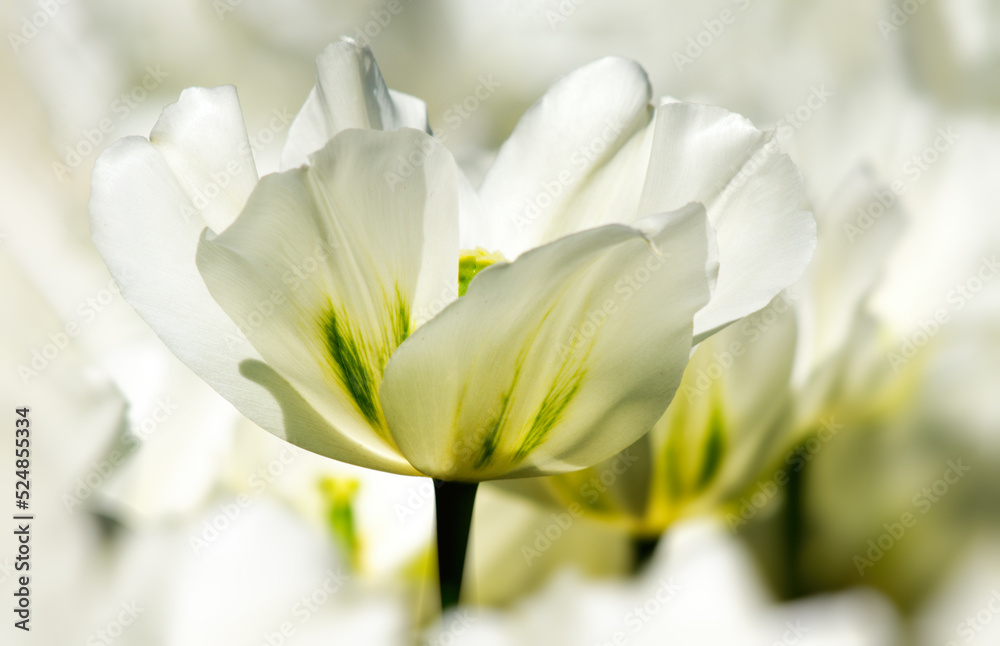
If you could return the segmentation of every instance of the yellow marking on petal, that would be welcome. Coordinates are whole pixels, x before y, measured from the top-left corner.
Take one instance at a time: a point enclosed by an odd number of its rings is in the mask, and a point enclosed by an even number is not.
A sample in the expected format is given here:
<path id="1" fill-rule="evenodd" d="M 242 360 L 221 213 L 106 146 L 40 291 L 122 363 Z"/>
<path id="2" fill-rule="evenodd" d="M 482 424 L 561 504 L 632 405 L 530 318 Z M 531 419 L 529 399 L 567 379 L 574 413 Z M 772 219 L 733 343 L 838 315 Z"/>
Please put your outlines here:
<path id="1" fill-rule="evenodd" d="M 482 270 L 498 262 L 507 262 L 506 258 L 498 251 L 490 252 L 480 246 L 473 250 L 460 250 L 458 275 L 459 281 L 459 297 L 464 296 L 471 281 Z"/>
<path id="2" fill-rule="evenodd" d="M 357 535 L 354 521 L 353 504 L 360 483 L 352 478 L 325 477 L 320 480 L 319 487 L 326 503 L 326 510 L 329 526 L 338 544 L 351 564 L 353 570 L 358 571 L 360 564 L 360 542 Z"/>

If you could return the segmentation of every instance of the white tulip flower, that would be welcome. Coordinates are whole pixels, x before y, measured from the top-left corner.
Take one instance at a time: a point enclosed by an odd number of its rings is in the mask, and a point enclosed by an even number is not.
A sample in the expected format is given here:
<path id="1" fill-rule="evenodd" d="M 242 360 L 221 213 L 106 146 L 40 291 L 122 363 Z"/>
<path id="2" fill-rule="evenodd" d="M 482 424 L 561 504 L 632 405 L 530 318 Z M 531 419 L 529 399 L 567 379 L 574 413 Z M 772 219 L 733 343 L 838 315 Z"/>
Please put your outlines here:
<path id="1" fill-rule="evenodd" d="M 562 77 L 521 119 L 476 193 L 430 129 L 422 101 L 388 89 L 370 51 L 344 39 L 319 56 L 317 83 L 290 129 L 281 172 L 258 178 L 234 87 L 191 88 L 165 110 L 148 138 L 127 137 L 105 151 L 94 168 L 91 210 L 94 242 L 115 277 L 129 275 L 122 294 L 177 356 L 256 424 L 310 451 L 356 465 L 459 483 L 566 472 L 592 465 L 628 447 L 654 425 L 678 388 L 693 343 L 762 306 L 801 275 L 816 243 L 812 214 L 798 210 L 802 187 L 797 168 L 777 148 L 774 137 L 722 108 L 653 99 L 647 77 L 638 63 L 609 56 Z"/>

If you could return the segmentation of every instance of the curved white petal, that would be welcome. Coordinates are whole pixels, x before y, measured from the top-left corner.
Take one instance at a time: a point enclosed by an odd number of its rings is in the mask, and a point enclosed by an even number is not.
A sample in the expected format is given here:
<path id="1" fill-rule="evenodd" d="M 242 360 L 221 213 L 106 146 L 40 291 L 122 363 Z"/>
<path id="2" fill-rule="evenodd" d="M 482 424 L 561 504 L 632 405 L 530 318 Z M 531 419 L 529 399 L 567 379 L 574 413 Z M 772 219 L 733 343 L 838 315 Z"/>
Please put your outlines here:
<path id="1" fill-rule="evenodd" d="M 782 293 L 762 310 L 731 325 L 700 344 L 693 353 L 675 398 L 649 435 L 656 458 L 655 478 L 652 484 L 653 513 L 651 518 L 664 526 L 681 515 L 713 509 L 741 491 L 792 442 L 790 377 L 796 344 L 796 316 L 790 299 Z"/>
<path id="2" fill-rule="evenodd" d="M 791 299 L 782 293 L 764 309 L 724 329 L 697 346 L 685 370 L 679 388 L 667 410 L 645 437 L 615 456 L 581 471 L 543 478 L 527 478 L 501 482 L 502 487 L 542 503 L 564 507 L 574 504 L 595 517 L 645 535 L 658 535 L 682 517 L 714 509 L 740 492 L 792 442 L 790 374 L 796 345 L 796 318 Z M 603 479 L 606 485 L 596 488 L 593 483 Z"/>
<path id="3" fill-rule="evenodd" d="M 473 249 L 477 247 L 483 247 L 487 249 L 497 249 L 493 242 L 490 224 L 487 220 L 485 210 L 475 190 L 463 172 L 459 178 L 459 186 L 460 226 L 459 241 L 462 249 Z"/>
<path id="4" fill-rule="evenodd" d="M 290 128 L 287 142 L 282 153 L 281 166 L 284 171 L 305 164 L 308 156 L 323 147 L 328 140 L 344 129 L 353 128 L 384 130 L 394 130 L 405 127 L 431 132 L 426 105 L 421 99 L 387 88 L 373 55 L 368 47 L 359 45 L 348 37 L 328 46 L 317 59 L 317 82 Z M 486 247 L 495 248 L 491 241 L 493 237 L 476 193 L 464 175 L 459 175 L 460 236 L 462 248 Z M 406 172 L 413 163 L 408 158 L 400 158 L 396 172 Z"/>
<path id="5" fill-rule="evenodd" d="M 654 110 L 650 105 L 651 91 L 645 74 L 639 65 L 621 58 L 605 58 L 575 71 L 560 80 L 526 113 L 500 151 L 479 192 L 492 229 L 493 243 L 511 259 L 528 249 L 576 231 L 617 222 L 629 224 L 649 214 L 669 212 L 693 201 L 705 204 L 710 221 L 718 234 L 719 278 L 709 305 L 695 318 L 696 343 L 726 325 L 762 307 L 802 275 L 815 243 L 815 226 L 810 213 L 798 210 L 802 189 L 799 173 L 788 157 L 780 153 L 773 135 L 758 131 L 748 120 L 722 109 L 667 100 Z"/>
<path id="6" fill-rule="evenodd" d="M 321 148 L 337 133 L 352 128 L 390 130 L 406 127 L 430 132 L 426 106 L 423 101 L 415 97 L 388 89 L 369 46 L 361 46 L 351 39 L 344 38 L 330 45 L 316 58 L 317 76 L 316 84 L 289 128 L 288 137 L 281 156 L 281 170 L 298 167 L 307 162 L 308 156 Z"/>
<path id="7" fill-rule="evenodd" d="M 176 356 L 256 424 L 283 436 L 282 412 L 265 390 L 240 375 L 239 363 L 260 358 L 244 339 L 239 329 L 211 297 L 194 263 L 198 240 L 205 225 L 184 183 L 201 172 L 214 173 L 224 170 L 227 160 L 245 160 L 229 135 L 218 139 L 218 133 L 234 133 L 238 128 L 228 122 L 235 119 L 242 129 L 242 118 L 230 87 L 212 90 L 190 89 L 156 126 L 157 138 L 168 151 L 161 155 L 161 145 L 138 137 L 126 137 L 107 149 L 96 162 L 93 173 L 90 209 L 93 241 L 126 299 Z M 214 211 L 219 223 L 236 216 L 243 204 L 236 205 L 234 192 L 218 202 Z M 180 142 L 200 141 L 195 151 L 180 151 Z"/>
<path id="8" fill-rule="evenodd" d="M 235 320 L 245 322 L 249 340 L 268 364 L 249 366 L 258 373 L 269 367 L 276 373 L 267 377 L 278 400 L 287 408 L 291 402 L 277 391 L 287 388 L 291 397 L 299 395 L 334 429 L 370 450 L 380 460 L 401 459 L 387 430 L 378 399 L 382 371 L 390 355 L 437 301 L 457 294 L 458 239 L 457 168 L 449 153 L 426 133 L 405 129 L 394 132 L 349 129 L 337 135 L 303 167 L 263 178 L 236 223 L 218 237 L 206 236 L 198 250 L 198 266 L 213 297 Z M 399 158 L 420 150 L 424 161 L 406 178 L 391 178 Z M 301 428 L 310 443 L 320 444 L 331 428 Z M 361 456 L 342 457 L 335 445 L 327 457 L 368 465 Z"/>
<path id="9" fill-rule="evenodd" d="M 383 118 L 381 129 L 390 130 L 406 127 L 420 130 L 432 134 L 429 123 L 428 112 L 426 104 L 422 99 L 393 89 L 388 90 L 392 105 L 388 118 Z"/>
<path id="10" fill-rule="evenodd" d="M 170 168 L 176 180 L 188 195 L 206 225 L 216 232 L 221 232 L 236 218 L 257 182 L 258 177 L 235 88 L 231 85 L 213 88 L 190 88 L 183 91 L 176 103 L 166 107 L 150 133 L 150 141 Z"/>
<path id="11" fill-rule="evenodd" d="M 822 211 L 818 211 L 819 241 L 813 261 L 795 290 L 803 301 L 798 309 L 802 324 L 802 340 L 796 359 L 796 378 L 800 383 L 845 346 L 868 297 L 877 286 L 884 273 L 884 267 L 904 228 L 905 220 L 899 202 L 889 188 L 879 184 L 864 167 L 848 176 Z M 886 195 L 893 200 L 887 208 L 880 200 L 887 201 Z"/>
<path id="12" fill-rule="evenodd" d="M 479 191 L 494 237 L 494 242 L 511 260 L 531 248 L 576 231 L 617 221 L 632 221 L 637 206 L 649 154 L 648 127 L 652 114 L 650 85 L 644 70 L 634 61 L 608 56 L 576 70 L 559 79 L 521 118 L 508 140 L 503 144 Z"/>
<path id="13" fill-rule="evenodd" d="M 283 428 L 279 436 L 291 443 L 308 451 L 354 465 L 402 475 L 419 475 L 394 449 L 376 439 L 371 440 L 363 433 L 365 441 L 359 441 L 354 434 L 345 432 L 343 428 L 335 426 L 305 399 L 302 394 L 271 366 L 259 360 L 246 360 L 240 364 L 240 372 L 244 377 L 265 389 L 272 402 L 276 402 L 281 411 Z"/>
<path id="14" fill-rule="evenodd" d="M 252 421 L 276 435 L 314 451 L 385 470 L 413 473 L 408 464 L 396 455 L 378 458 L 322 425 L 326 422 L 278 375 L 264 364 L 239 327 L 219 306 L 208 291 L 195 263 L 199 239 L 205 226 L 199 214 L 205 212 L 188 187 L 198 185 L 191 178 L 219 176 L 233 160 L 248 169 L 242 141 L 232 135 L 244 128 L 233 88 L 199 89 L 186 90 L 178 103 L 168 109 L 154 128 L 155 142 L 136 137 L 125 138 L 104 152 L 94 167 L 90 208 L 93 240 L 126 299 L 176 356 Z M 212 207 L 222 230 L 240 213 L 249 192 L 220 195 Z"/>
<path id="15" fill-rule="evenodd" d="M 695 339 L 696 343 L 724 326 L 765 306 L 778 292 L 794 283 L 804 272 L 816 243 L 815 222 L 811 213 L 797 209 L 803 193 L 800 174 L 787 155 L 780 153 L 774 134 L 761 132 L 743 117 L 720 108 L 686 103 L 668 103 L 657 108 L 650 162 L 639 208 L 640 215 L 672 210 L 695 200 L 704 204 L 717 235 L 720 275 L 710 303 L 695 317 Z"/>
<path id="16" fill-rule="evenodd" d="M 693 314 L 709 299 L 705 267 L 710 232 L 701 205 L 690 205 L 678 212 L 653 217 L 643 223 L 647 233 L 619 225 L 591 229 L 528 252 L 513 263 L 492 265 L 474 278 L 465 296 L 419 330 L 398 348 L 387 366 L 380 394 L 388 425 L 403 455 L 423 473 L 444 479 L 481 480 L 568 471 L 591 465 L 625 448 L 647 431 L 666 408 L 679 382 L 689 354 Z"/>
<path id="17" fill-rule="evenodd" d="M 651 431 L 624 450 L 586 469 L 544 477 L 529 477 L 496 481 L 496 486 L 539 504 L 562 509 L 576 504 L 589 516 L 637 534 L 646 532 L 644 521 L 648 513 L 654 479 Z M 610 481 L 613 474 L 614 478 L 610 485 L 595 486 L 595 482 Z M 678 391 L 674 401 L 681 395 Z"/>

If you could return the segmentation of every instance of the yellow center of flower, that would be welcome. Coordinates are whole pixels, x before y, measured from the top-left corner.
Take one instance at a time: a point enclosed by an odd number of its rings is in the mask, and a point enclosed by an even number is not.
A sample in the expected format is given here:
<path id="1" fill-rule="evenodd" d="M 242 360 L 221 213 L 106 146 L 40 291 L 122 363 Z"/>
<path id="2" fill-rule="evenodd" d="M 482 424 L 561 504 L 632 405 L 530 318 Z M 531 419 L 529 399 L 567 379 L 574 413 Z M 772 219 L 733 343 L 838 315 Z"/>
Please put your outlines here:
<path id="1" fill-rule="evenodd" d="M 498 262 L 506 262 L 506 258 L 498 251 L 490 252 L 480 246 L 473 250 L 460 250 L 458 275 L 459 283 L 459 297 L 463 296 L 466 292 L 469 284 L 478 273 L 487 267 Z"/>

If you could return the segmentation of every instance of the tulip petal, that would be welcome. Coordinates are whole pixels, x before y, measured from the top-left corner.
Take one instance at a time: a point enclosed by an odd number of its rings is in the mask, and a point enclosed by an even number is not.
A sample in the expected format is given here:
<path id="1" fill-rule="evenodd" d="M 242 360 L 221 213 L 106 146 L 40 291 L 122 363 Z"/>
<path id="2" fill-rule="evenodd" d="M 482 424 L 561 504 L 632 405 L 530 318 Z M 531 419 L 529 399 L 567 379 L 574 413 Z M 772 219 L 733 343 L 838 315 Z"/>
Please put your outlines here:
<path id="1" fill-rule="evenodd" d="M 646 519 L 652 492 L 650 482 L 654 479 L 651 434 L 647 434 L 623 451 L 586 469 L 547 477 L 510 479 L 496 482 L 499 487 L 529 499 L 536 503 L 564 510 L 574 504 L 588 516 L 620 527 L 636 535 L 659 534 L 663 528 L 658 527 L 651 531 Z"/>
<path id="2" fill-rule="evenodd" d="M 243 341 L 236 325 L 219 307 L 206 288 L 194 262 L 198 239 L 205 225 L 178 176 L 191 168 L 217 169 L 196 157 L 186 159 L 180 154 L 167 154 L 175 161 L 189 161 L 185 169 L 178 172 L 159 151 L 159 146 L 139 137 L 126 137 L 104 151 L 96 162 L 92 177 L 90 208 L 93 241 L 128 303 L 132 306 L 177 357 L 254 422 L 281 435 L 280 410 L 261 388 L 239 376 L 239 362 L 260 357 Z M 223 110 L 182 100 L 156 128 L 162 141 L 186 140 L 202 131 L 200 150 L 206 153 L 221 125 Z M 181 99 L 193 96 L 209 101 L 225 96 L 226 92 L 186 90 Z M 222 162 L 220 152 L 208 156 Z M 172 127 L 186 134 L 172 136 Z M 238 111 L 229 116 L 243 122 Z M 237 148 L 230 146 L 225 149 L 234 154 Z M 242 204 L 230 216 L 235 218 Z"/>
<path id="3" fill-rule="evenodd" d="M 420 99 L 404 93 L 388 89 L 370 49 L 359 45 L 348 37 L 330 45 L 317 59 L 317 82 L 289 130 L 289 136 L 282 153 L 281 168 L 285 170 L 306 164 L 308 156 L 323 147 L 328 140 L 344 129 L 353 128 L 383 130 L 394 130 L 405 127 L 421 130 L 431 134 L 426 104 Z M 459 182 L 460 234 L 462 248 L 486 247 L 492 248 L 490 228 L 476 193 L 464 175 L 460 173 Z M 401 158 L 394 173 L 407 173 L 409 160 Z"/>
<path id="4" fill-rule="evenodd" d="M 695 343 L 699 342 L 718 329 L 767 305 L 779 291 L 793 284 L 804 272 L 816 243 L 815 222 L 811 213 L 797 209 L 803 193 L 799 172 L 787 155 L 780 153 L 773 133 L 760 132 L 745 118 L 720 108 L 684 103 L 668 103 L 657 108 L 650 163 L 639 207 L 640 215 L 669 211 L 693 201 L 703 203 L 717 235 L 720 274 L 710 303 L 695 317 Z"/>
<path id="5" fill-rule="evenodd" d="M 648 522 L 662 529 L 681 516 L 714 508 L 735 495 L 792 444 L 790 419 L 791 397 L 789 382 L 796 345 L 796 316 L 790 299 L 782 293 L 764 309 L 728 327 L 700 344 L 692 355 L 676 397 L 648 436 L 657 460 Z"/>
<path id="6" fill-rule="evenodd" d="M 244 126 L 233 88 L 186 89 L 177 104 L 167 109 L 154 128 L 154 143 L 138 137 L 126 137 L 106 150 L 94 166 L 90 207 L 93 240 L 125 298 L 168 347 L 183 362 L 250 420 L 276 435 L 315 451 L 300 437 L 317 427 L 313 419 L 319 416 L 300 399 L 278 402 L 269 392 L 282 392 L 280 378 L 271 375 L 236 323 L 222 309 L 209 292 L 195 262 L 199 239 L 206 226 L 200 215 L 210 211 L 220 231 L 237 217 L 251 191 L 234 180 L 228 193 L 220 194 L 210 208 L 201 208 L 189 187 L 198 185 L 198 176 L 211 177 L 235 163 L 252 170 L 249 150 L 236 135 Z M 396 454 L 380 456 L 358 449 L 358 443 L 347 436 L 330 435 L 319 443 L 329 449 L 337 444 L 337 459 L 397 473 L 413 473 L 412 467 Z M 251 369 L 258 364 L 266 369 Z"/>
<path id="7" fill-rule="evenodd" d="M 269 367 L 334 428 L 380 456 L 395 455 L 395 443 L 385 424 L 377 393 L 387 359 L 421 319 L 457 294 L 458 239 L 457 168 L 449 153 L 432 138 L 414 129 L 394 131 L 348 130 L 337 135 L 304 167 L 264 177 L 238 220 L 220 236 L 205 236 L 198 250 L 198 266 L 212 295 L 235 320 L 244 322 L 248 337 Z M 419 149 L 425 158 L 412 174 L 393 183 L 386 180 L 399 157 Z M 270 375 L 271 390 L 285 408 L 289 403 L 280 393 L 285 387 Z M 300 434 L 329 432 L 318 427 L 300 429 Z M 312 438 L 308 442 L 320 446 L 324 438 Z M 327 457 L 344 459 L 331 450 Z"/>
<path id="8" fill-rule="evenodd" d="M 644 71 L 635 61 L 608 56 L 576 70 L 559 79 L 538 102 L 528 109 L 498 153 L 497 158 L 484 179 L 479 193 L 494 235 L 494 244 L 511 260 L 527 250 L 574 232 L 616 221 L 632 221 L 638 201 L 648 159 L 651 87 Z"/>
<path id="9" fill-rule="evenodd" d="M 188 195 L 206 225 L 216 232 L 221 232 L 235 220 L 258 180 L 258 176 L 235 88 L 230 85 L 214 88 L 190 88 L 182 92 L 177 103 L 167 106 L 150 133 L 150 141 L 170 168 L 176 180 Z"/>
<path id="10" fill-rule="evenodd" d="M 707 302 L 709 291 L 705 268 L 710 234 L 702 206 L 690 205 L 679 211 L 646 219 L 642 231 L 616 224 L 582 232 L 531 251 L 512 263 L 497 263 L 477 274 L 465 295 L 403 342 L 388 364 L 380 394 L 388 425 L 402 453 L 421 472 L 444 479 L 473 481 L 569 471 L 593 464 L 624 449 L 648 430 L 664 411 L 678 385 L 689 354 L 693 314 Z"/>
<path id="11" fill-rule="evenodd" d="M 870 294 L 875 290 L 883 276 L 885 264 L 904 229 L 905 219 L 897 199 L 877 217 L 864 222 L 868 227 L 862 229 L 860 220 L 867 211 L 883 207 L 876 196 L 893 193 L 887 188 L 879 185 L 867 169 L 859 169 L 845 179 L 824 209 L 818 223 L 821 233 L 813 262 L 800 282 L 802 302 L 799 312 L 802 319 L 802 340 L 796 359 L 796 378 L 801 384 L 816 369 L 845 347 Z"/>
<path id="12" fill-rule="evenodd" d="M 426 106 L 423 101 L 409 95 L 388 89 L 369 47 L 359 45 L 351 39 L 344 38 L 329 45 L 316 59 L 317 81 L 290 127 L 287 140 L 281 156 L 281 170 L 298 167 L 307 162 L 308 156 L 320 149 L 337 133 L 352 128 L 390 130 L 406 127 L 430 132 Z"/>

